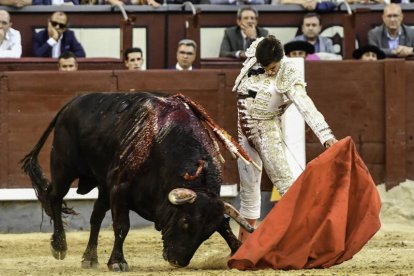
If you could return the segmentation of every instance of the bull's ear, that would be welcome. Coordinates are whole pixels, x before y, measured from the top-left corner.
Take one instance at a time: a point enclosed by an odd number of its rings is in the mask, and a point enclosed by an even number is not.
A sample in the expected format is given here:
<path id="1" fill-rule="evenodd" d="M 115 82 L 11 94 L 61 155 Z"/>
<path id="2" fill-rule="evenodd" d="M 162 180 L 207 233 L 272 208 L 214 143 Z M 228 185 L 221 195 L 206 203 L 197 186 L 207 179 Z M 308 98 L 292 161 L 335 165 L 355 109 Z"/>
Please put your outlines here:
<path id="1" fill-rule="evenodd" d="M 192 190 L 184 188 L 178 188 L 171 190 L 168 196 L 169 201 L 173 204 L 176 205 L 180 205 L 194 202 L 197 196 L 197 194 Z"/>

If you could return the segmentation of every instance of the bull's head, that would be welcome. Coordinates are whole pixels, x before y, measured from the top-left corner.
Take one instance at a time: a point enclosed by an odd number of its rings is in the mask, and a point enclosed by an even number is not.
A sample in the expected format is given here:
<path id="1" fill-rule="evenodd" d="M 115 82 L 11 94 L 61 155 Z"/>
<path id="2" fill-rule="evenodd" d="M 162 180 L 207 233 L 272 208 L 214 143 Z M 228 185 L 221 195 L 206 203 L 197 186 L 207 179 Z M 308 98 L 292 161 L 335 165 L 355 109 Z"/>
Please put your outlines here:
<path id="1" fill-rule="evenodd" d="M 164 242 L 163 258 L 176 267 L 183 267 L 188 265 L 198 247 L 223 225 L 225 219 L 224 215 L 225 213 L 236 219 L 243 227 L 249 225 L 246 221 L 239 216 L 237 216 L 238 212 L 228 204 L 223 202 L 216 196 L 212 196 L 202 192 L 197 193 L 189 189 L 178 188 L 171 191 L 168 197 L 169 207 L 165 208 L 163 214 L 163 225 L 157 225 L 157 228 L 161 228 Z"/>

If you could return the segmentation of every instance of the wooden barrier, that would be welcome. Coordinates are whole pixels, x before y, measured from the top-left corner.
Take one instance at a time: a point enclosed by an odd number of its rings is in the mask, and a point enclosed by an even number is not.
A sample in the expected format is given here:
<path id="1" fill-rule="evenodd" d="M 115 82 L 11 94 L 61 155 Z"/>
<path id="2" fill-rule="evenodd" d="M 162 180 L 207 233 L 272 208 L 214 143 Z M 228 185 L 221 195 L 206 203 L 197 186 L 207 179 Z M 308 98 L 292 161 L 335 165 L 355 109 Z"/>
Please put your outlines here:
<path id="1" fill-rule="evenodd" d="M 31 150 L 57 111 L 70 99 L 77 95 L 97 91 L 111 92 L 126 91 L 166 91 L 170 93 L 183 93 L 203 104 L 216 122 L 236 137 L 236 98 L 231 89 L 238 70 L 200 70 L 189 72 L 162 70 L 151 70 L 139 72 L 121 71 L 82 71 L 67 73 L 51 72 L 0 72 L 0 188 L 21 188 L 30 186 L 28 179 L 22 173 L 17 162 Z M 366 163 L 377 183 L 386 182 L 388 189 L 408 178 L 413 178 L 414 164 L 414 96 L 409 87 L 408 78 L 414 74 L 414 63 L 397 60 L 389 60 L 377 62 L 344 61 L 340 62 L 306 62 L 306 78 L 308 85 L 308 92 L 318 108 L 322 112 L 338 138 L 351 136 L 357 144 L 359 152 Z M 324 150 L 312 132 L 308 128 L 306 136 L 308 161 Z M 238 183 L 237 166 L 226 153 L 224 167 L 224 178 L 227 183 Z M 40 162 L 48 175 L 49 164 L 50 138 L 40 155 Z M 268 181 L 263 184 L 264 189 L 271 188 Z"/>
<path id="2" fill-rule="evenodd" d="M 46 70 L 53 71 L 58 69 L 57 60 L 56 58 L 43 58 L 26 57 L 18 59 L 8 58 L 0 58 L 0 72 L 7 71 L 36 71 L 40 70 L 42 71 Z M 109 58 L 77 58 L 78 66 L 78 70 L 107 70 L 124 69 L 125 67 L 124 63 L 121 59 Z"/>

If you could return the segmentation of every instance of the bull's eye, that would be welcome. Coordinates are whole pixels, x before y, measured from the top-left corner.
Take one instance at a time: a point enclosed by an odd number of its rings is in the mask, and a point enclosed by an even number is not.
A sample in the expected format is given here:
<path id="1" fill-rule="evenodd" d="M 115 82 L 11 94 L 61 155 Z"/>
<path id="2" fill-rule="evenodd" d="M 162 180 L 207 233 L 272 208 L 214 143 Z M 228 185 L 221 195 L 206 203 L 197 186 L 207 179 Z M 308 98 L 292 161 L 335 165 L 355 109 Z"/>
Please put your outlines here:
<path id="1" fill-rule="evenodd" d="M 181 218 L 179 222 L 179 224 L 180 228 L 187 231 L 189 228 L 189 219 L 187 218 Z"/>

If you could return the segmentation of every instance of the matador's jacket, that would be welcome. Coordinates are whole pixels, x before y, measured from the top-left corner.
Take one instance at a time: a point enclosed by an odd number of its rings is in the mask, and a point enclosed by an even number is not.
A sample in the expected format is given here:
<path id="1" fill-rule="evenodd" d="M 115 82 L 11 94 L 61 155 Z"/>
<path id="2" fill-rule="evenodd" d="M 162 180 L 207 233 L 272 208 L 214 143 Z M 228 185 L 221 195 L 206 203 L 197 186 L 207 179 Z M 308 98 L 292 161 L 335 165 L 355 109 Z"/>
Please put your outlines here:
<path id="1" fill-rule="evenodd" d="M 300 72 L 291 59 L 284 57 L 281 61 L 280 68 L 275 76 L 268 76 L 260 72 L 259 65 L 254 56 L 246 61 L 233 89 L 238 95 L 238 128 L 239 142 L 245 149 L 250 156 L 260 167 L 264 166 L 267 174 L 282 196 L 292 184 L 294 180 L 285 156 L 283 135 L 281 129 L 281 117 L 286 109 L 293 103 L 322 144 L 334 137 L 331 130 L 323 117 L 307 94 L 305 89 L 306 85 Z M 241 213 L 245 218 L 256 219 L 260 217 L 260 208 L 261 204 L 260 185 L 262 171 L 241 161 L 238 161 L 240 180 L 240 187 Z"/>

